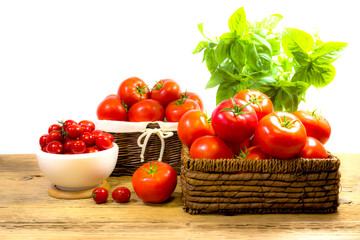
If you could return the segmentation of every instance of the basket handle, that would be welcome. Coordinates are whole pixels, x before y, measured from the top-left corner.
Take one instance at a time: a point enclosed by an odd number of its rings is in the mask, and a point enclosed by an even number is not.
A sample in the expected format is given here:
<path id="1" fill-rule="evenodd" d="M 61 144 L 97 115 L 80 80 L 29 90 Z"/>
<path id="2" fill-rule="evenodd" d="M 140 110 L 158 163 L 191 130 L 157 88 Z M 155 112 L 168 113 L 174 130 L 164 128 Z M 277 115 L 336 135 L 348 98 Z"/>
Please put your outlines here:
<path id="1" fill-rule="evenodd" d="M 141 162 L 144 162 L 144 156 L 147 144 L 152 134 L 156 133 L 160 139 L 161 143 L 161 147 L 160 154 L 158 160 L 158 161 L 162 161 L 162 159 L 165 147 L 165 143 L 164 139 L 169 137 L 173 136 L 173 132 L 169 131 L 164 131 L 159 128 L 153 128 L 155 129 L 150 128 L 148 129 L 138 137 L 137 142 L 138 146 L 142 148 L 140 158 L 141 158 Z M 144 139 L 143 143 L 140 142 Z"/>

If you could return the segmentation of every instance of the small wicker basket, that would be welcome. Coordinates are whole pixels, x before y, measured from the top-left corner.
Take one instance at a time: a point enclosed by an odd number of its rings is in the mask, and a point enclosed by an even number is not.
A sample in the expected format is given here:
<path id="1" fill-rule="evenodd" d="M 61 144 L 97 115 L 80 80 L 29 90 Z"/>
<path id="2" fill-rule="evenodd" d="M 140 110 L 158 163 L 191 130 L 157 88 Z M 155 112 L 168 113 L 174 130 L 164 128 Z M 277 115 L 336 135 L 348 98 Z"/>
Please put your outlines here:
<path id="1" fill-rule="evenodd" d="M 159 122 L 131 122 L 117 121 L 99 120 L 96 124 L 96 128 L 113 135 L 114 141 L 119 147 L 118 159 L 114 170 L 111 176 L 130 176 L 140 167 L 146 162 L 155 161 L 163 161 L 169 164 L 180 174 L 181 156 L 181 151 L 182 145 L 177 134 L 177 123 Z"/>
<path id="2" fill-rule="evenodd" d="M 339 204 L 338 198 L 340 183 L 340 174 L 339 170 L 340 160 L 335 156 L 329 153 L 328 159 L 295 159 L 281 160 L 277 159 L 255 160 L 223 159 L 191 159 L 187 147 L 183 146 L 182 150 L 181 171 L 181 180 L 184 206 L 184 210 L 190 214 L 211 213 L 223 213 L 227 214 L 246 213 L 328 213 L 335 212 Z"/>

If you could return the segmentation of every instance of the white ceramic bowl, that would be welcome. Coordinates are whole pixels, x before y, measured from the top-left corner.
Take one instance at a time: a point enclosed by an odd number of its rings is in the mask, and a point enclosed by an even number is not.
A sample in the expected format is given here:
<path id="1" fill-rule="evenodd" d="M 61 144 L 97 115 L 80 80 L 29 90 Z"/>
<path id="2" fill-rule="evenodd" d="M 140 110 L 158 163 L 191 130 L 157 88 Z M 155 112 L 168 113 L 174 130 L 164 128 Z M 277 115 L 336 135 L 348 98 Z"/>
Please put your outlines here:
<path id="1" fill-rule="evenodd" d="M 89 189 L 100 185 L 107 178 L 108 178 L 114 169 L 117 161 L 118 153 L 118 145 L 114 143 L 111 149 L 101 151 L 94 153 L 76 154 L 72 155 L 68 154 L 54 154 L 48 153 L 38 150 L 36 154 L 39 166 L 46 178 L 58 188 L 64 190 L 80 190 Z"/>

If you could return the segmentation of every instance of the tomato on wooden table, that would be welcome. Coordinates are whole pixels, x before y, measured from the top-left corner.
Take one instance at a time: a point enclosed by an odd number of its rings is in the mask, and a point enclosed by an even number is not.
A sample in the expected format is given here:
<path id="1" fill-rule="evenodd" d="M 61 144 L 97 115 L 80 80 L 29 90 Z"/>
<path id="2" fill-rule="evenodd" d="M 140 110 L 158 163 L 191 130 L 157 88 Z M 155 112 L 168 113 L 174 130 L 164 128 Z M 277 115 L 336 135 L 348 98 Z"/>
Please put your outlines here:
<path id="1" fill-rule="evenodd" d="M 158 101 L 163 105 L 164 109 L 169 103 L 174 101 L 180 98 L 181 92 L 181 90 L 179 84 L 175 81 L 171 79 L 164 79 L 159 81 L 155 84 L 151 90 L 150 97 L 150 98 Z"/>
<path id="2" fill-rule="evenodd" d="M 214 135 L 214 132 L 209 120 L 208 119 L 207 115 L 203 112 L 199 110 L 189 110 L 191 111 L 186 112 L 180 119 L 178 123 L 177 133 L 179 138 L 182 143 L 188 147 L 190 147 L 194 140 L 202 136 L 209 135 Z"/>
<path id="3" fill-rule="evenodd" d="M 300 153 L 300 157 L 305 158 L 328 158 L 328 156 L 327 152 L 325 148 L 321 142 L 315 138 L 311 137 L 307 137 L 306 143 Z"/>
<path id="4" fill-rule="evenodd" d="M 224 141 L 219 138 L 215 136 L 204 136 L 197 138 L 192 144 L 190 148 L 190 157 L 196 159 L 202 158 L 207 159 L 226 159 L 233 158 L 233 154 L 232 149 L 228 147 Z"/>
<path id="5" fill-rule="evenodd" d="M 136 103 L 143 100 L 149 99 L 150 95 L 150 91 L 148 87 L 142 79 L 136 77 L 132 77 L 127 79 L 122 82 L 121 83 L 118 89 L 118 95 L 120 99 L 124 101 L 127 106 L 130 107 Z"/>
<path id="6" fill-rule="evenodd" d="M 131 196 L 131 193 L 129 189 L 125 187 L 117 187 L 117 188 L 113 190 L 112 195 L 113 200 L 119 203 L 125 203 L 129 201 Z"/>
<path id="7" fill-rule="evenodd" d="M 168 122 L 178 122 L 180 119 L 187 111 L 192 110 L 200 110 L 200 108 L 199 106 L 194 100 L 181 98 L 168 104 L 168 105 L 165 110 L 165 116 Z"/>
<path id="8" fill-rule="evenodd" d="M 93 198 L 94 202 L 98 204 L 106 202 L 108 198 L 108 193 L 107 189 L 106 189 L 102 187 L 97 187 L 99 188 L 95 188 L 92 192 L 91 197 Z"/>
<path id="9" fill-rule="evenodd" d="M 263 152 L 271 156 L 283 159 L 295 157 L 302 149 L 305 145 L 307 136 L 306 133 L 306 129 L 298 118 L 292 114 L 285 112 L 273 112 L 262 118 L 258 124 L 255 131 L 256 144 L 258 145 Z"/>
<path id="10" fill-rule="evenodd" d="M 252 103 L 250 105 L 253 107 L 257 115 L 258 119 L 258 121 L 265 116 L 270 113 L 274 111 L 273 105 L 272 102 L 269 97 L 265 94 L 257 90 L 250 89 L 247 89 L 240 91 L 233 97 L 236 99 L 244 100 L 244 101 Z"/>
<path id="11" fill-rule="evenodd" d="M 107 98 L 105 99 L 98 105 L 97 110 L 97 116 L 99 120 L 106 120 L 123 121 L 127 121 L 128 119 L 127 113 L 127 109 L 126 105 L 118 98 L 112 97 L 111 98 Z"/>
<path id="12" fill-rule="evenodd" d="M 175 170 L 169 164 L 162 162 L 148 162 L 143 165 L 135 171 L 132 177 L 132 184 L 135 192 L 140 199 L 145 202 L 150 203 L 161 203 L 169 199 L 171 195 L 174 191 L 176 187 L 177 183 L 177 174 Z"/>
<path id="13" fill-rule="evenodd" d="M 254 109 L 249 105 L 251 104 L 242 100 L 236 99 L 229 99 L 222 102 L 217 105 L 212 114 L 211 120 L 213 128 L 216 134 L 222 139 L 228 142 L 235 143 L 241 143 L 252 136 L 257 125 L 258 121 L 256 113 Z"/>
<path id="14" fill-rule="evenodd" d="M 130 122 L 134 122 L 159 121 L 163 121 L 165 116 L 163 107 L 158 101 L 151 99 L 147 99 L 136 103 L 130 107 L 128 114 L 128 118 Z"/>
<path id="15" fill-rule="evenodd" d="M 307 135 L 313 137 L 317 139 L 323 144 L 324 144 L 329 140 L 331 133 L 331 127 L 328 121 L 322 116 L 316 113 L 316 111 L 311 112 L 303 110 L 299 110 L 293 113 L 293 114 L 298 117 L 303 124 L 306 129 L 307 133 Z"/>

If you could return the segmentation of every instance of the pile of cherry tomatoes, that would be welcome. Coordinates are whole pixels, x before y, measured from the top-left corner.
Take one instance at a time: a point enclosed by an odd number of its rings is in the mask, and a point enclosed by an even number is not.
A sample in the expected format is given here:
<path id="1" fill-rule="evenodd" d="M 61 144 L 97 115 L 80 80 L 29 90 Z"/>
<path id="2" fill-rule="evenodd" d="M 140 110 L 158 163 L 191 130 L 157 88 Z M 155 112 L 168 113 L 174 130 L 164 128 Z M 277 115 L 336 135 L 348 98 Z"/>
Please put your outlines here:
<path id="1" fill-rule="evenodd" d="M 112 135 L 97 129 L 95 129 L 95 124 L 91 121 L 87 120 L 83 120 L 77 123 L 73 120 L 68 120 L 64 121 L 59 121 L 58 123 L 50 125 L 48 129 L 48 133 L 44 134 L 40 137 L 39 142 L 41 149 L 45 152 L 56 154 L 76 154 L 91 153 L 109 149 L 113 146 L 114 139 Z"/>
<path id="2" fill-rule="evenodd" d="M 274 112 L 272 103 L 268 96 L 257 90 L 246 89 L 239 92 L 232 98 L 224 101 L 217 105 L 212 113 L 210 121 L 204 112 L 197 110 L 191 110 L 184 114 L 179 121 L 178 128 L 178 136 L 182 143 L 190 148 L 190 157 L 195 158 L 220 159 L 225 158 L 268 159 L 272 158 L 285 159 L 301 157 L 304 158 L 328 158 L 328 154 L 324 146 L 330 137 L 331 131 L 330 125 L 326 119 L 315 112 L 310 112 L 301 110 L 291 113 L 278 111 Z"/>
<path id="3" fill-rule="evenodd" d="M 178 83 L 171 79 L 164 79 L 159 81 L 150 89 L 141 78 L 131 77 L 121 82 L 117 94 L 108 95 L 98 106 L 97 111 L 97 116 L 99 120 L 104 120 L 125 121 L 136 122 L 159 121 L 178 122 L 181 116 L 186 112 L 190 110 L 203 110 L 203 103 L 198 94 L 191 92 L 182 92 Z"/>

